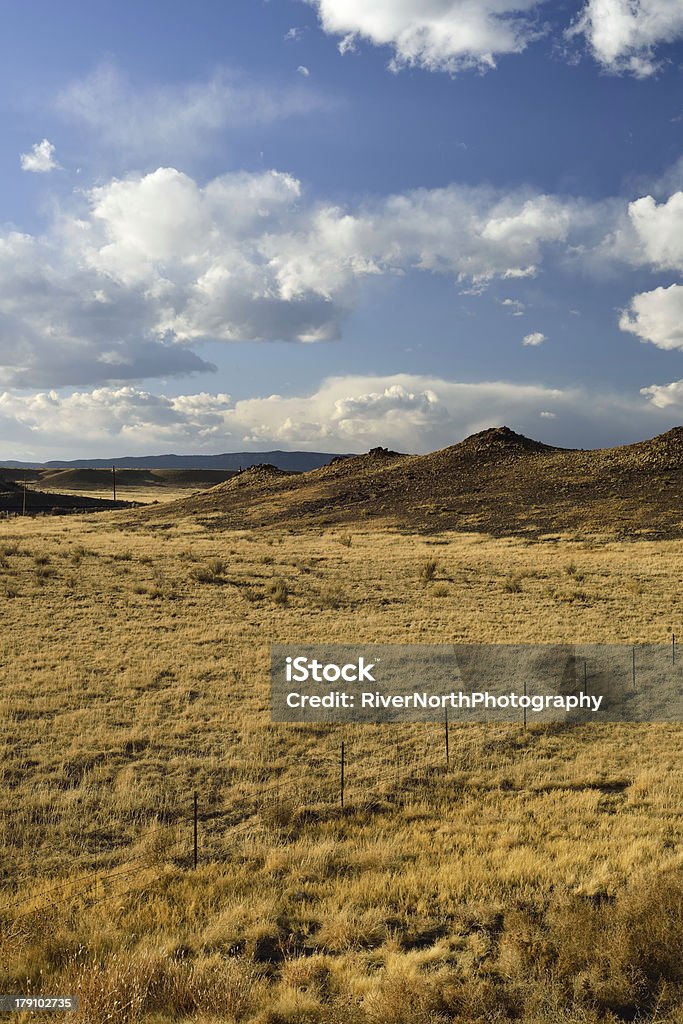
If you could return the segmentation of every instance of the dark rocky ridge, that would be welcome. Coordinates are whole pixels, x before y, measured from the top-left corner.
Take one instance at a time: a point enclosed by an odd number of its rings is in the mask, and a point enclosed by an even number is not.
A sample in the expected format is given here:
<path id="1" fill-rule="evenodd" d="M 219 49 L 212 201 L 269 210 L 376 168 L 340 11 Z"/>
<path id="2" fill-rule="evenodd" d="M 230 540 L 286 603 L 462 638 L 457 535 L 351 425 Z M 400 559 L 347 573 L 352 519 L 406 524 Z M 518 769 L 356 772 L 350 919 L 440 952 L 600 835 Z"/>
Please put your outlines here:
<path id="1" fill-rule="evenodd" d="M 365 455 L 341 459 L 320 469 L 296 475 L 250 471 L 221 485 L 158 510 L 157 515 L 217 515 L 216 525 L 304 527 L 308 525 L 345 525 L 375 523 L 424 532 L 452 529 L 531 536 L 566 531 L 625 537 L 683 537 L 683 427 L 678 427 L 650 440 L 614 448 L 583 451 L 551 447 L 502 427 L 481 431 L 450 447 L 422 456 L 401 455 L 377 448 Z"/>

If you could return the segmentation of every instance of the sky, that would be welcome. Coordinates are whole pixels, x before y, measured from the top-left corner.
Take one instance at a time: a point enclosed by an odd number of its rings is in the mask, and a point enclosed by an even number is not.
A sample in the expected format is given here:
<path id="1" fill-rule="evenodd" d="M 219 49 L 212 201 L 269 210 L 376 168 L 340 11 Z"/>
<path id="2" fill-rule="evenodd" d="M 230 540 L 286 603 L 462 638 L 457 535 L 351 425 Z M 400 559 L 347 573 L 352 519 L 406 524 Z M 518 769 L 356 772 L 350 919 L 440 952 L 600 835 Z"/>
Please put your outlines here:
<path id="1" fill-rule="evenodd" d="M 590 448 L 637 442 L 683 422 L 683 0 L 212 0 L 133 3 L 128 0 L 29 0 L 4 6 L 0 59 L 0 458 L 25 460 L 282 449 L 353 452 L 379 445 L 420 453 L 456 443 L 475 431 L 502 424 L 553 445 Z"/>

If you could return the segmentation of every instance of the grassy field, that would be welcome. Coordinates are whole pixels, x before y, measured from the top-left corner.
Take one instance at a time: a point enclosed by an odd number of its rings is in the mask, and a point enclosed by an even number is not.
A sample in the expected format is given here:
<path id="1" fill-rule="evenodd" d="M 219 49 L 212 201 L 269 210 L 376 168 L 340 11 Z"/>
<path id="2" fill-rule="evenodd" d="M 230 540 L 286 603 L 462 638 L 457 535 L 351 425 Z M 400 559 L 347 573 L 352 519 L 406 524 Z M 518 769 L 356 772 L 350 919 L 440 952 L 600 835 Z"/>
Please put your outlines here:
<path id="1" fill-rule="evenodd" d="M 681 820 L 683 730 L 677 726 L 452 727 L 450 770 L 444 769 L 442 728 L 433 725 L 347 727 L 274 725 L 269 722 L 269 646 L 274 641 L 489 642 L 665 642 L 683 631 L 683 547 L 675 541 L 625 543 L 558 535 L 533 541 L 451 533 L 425 537 L 375 529 L 219 531 L 210 514 L 177 520 L 124 512 L 9 521 L 0 538 L 0 594 L 3 598 L 2 733 L 1 991 L 80 995 L 83 1009 L 67 1019 L 86 1022 L 249 1022 L 257 1024 L 443 1024 L 449 1021 L 590 1022 L 628 1020 L 683 1022 L 683 902 Z M 346 807 L 338 806 L 338 756 L 342 738 L 349 755 Z M 200 807 L 199 864 L 193 871 L 191 806 L 196 790 Z"/>
<path id="2" fill-rule="evenodd" d="M 187 497 L 189 489 L 185 487 L 159 486 L 125 486 L 117 485 L 117 498 L 121 501 L 126 501 L 144 504 L 167 502 Z M 55 493 L 72 495 L 78 497 L 82 497 L 84 493 L 90 498 L 112 499 L 112 487 L 98 488 L 90 488 L 85 492 L 83 488 L 55 487 L 40 484 L 41 491 L 48 494 Z"/>

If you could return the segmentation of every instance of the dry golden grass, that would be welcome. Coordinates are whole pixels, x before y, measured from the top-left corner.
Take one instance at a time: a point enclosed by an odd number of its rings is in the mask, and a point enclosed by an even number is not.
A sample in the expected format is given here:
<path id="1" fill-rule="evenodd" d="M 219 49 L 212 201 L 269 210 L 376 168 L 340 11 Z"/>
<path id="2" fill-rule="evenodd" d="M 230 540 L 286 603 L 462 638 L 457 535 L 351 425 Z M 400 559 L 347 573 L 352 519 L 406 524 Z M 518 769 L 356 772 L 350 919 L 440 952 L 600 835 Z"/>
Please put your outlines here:
<path id="1" fill-rule="evenodd" d="M 117 500 L 122 501 L 128 501 L 142 504 L 165 503 L 188 497 L 188 487 L 156 486 L 127 486 L 117 485 Z M 51 487 L 47 484 L 39 483 L 39 489 L 46 494 L 54 493 L 72 495 L 78 497 L 86 496 L 90 498 L 111 499 L 113 495 L 112 487 L 108 486 L 104 488 L 89 488 L 85 492 L 83 488 Z"/>
<path id="2" fill-rule="evenodd" d="M 558 536 L 535 542 L 456 534 L 411 538 L 384 530 L 293 532 L 216 531 L 211 517 L 165 521 L 146 522 L 127 513 L 10 521 L 0 537 L 0 591 L 3 595 L 2 734 L 1 991 L 81 994 L 83 1009 L 69 1019 L 90 1024 L 182 1021 L 269 1024 L 435 1024 L 450 1021 L 598 1022 L 631 1019 L 681 1022 L 683 915 L 680 831 L 682 730 L 677 726 L 453 727 L 450 772 L 442 768 L 442 728 L 430 725 L 327 727 L 269 723 L 269 644 L 299 640 L 409 642 L 666 641 L 672 629 L 683 636 L 680 585 L 683 550 L 678 542 L 619 543 Z M 349 754 L 347 807 L 338 809 L 338 749 L 343 737 Z M 192 871 L 191 800 L 196 788 L 201 810 L 199 869 Z"/>

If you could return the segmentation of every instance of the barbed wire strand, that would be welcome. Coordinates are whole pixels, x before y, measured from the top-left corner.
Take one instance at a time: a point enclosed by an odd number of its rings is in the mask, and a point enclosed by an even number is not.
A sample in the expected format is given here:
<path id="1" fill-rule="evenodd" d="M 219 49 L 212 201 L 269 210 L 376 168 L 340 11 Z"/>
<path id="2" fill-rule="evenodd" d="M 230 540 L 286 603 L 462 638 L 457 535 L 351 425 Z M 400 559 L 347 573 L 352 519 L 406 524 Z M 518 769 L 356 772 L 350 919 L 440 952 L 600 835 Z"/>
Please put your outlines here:
<path id="1" fill-rule="evenodd" d="M 15 916 L 14 920 L 20 920 L 75 900 L 102 883 L 141 872 L 152 865 L 130 866 L 149 858 L 149 853 L 143 853 L 127 861 L 118 868 L 98 875 L 79 888 L 62 899 L 34 908 Z M 344 786 L 353 789 L 366 783 L 375 784 L 388 778 L 398 783 L 400 773 L 395 766 L 383 761 L 386 767 L 367 776 L 347 776 Z M 77 884 L 79 880 L 72 879 L 37 894 L 25 897 L 6 906 L 4 911 L 11 911 L 28 903 L 63 890 Z M 264 794 L 277 791 L 280 798 L 289 789 L 301 789 L 302 783 L 298 780 L 293 780 L 290 786 L 279 782 L 261 788 L 256 796 L 262 798 Z M 425 761 L 417 756 L 403 777 L 413 774 L 421 769 L 443 766 L 443 756 Z M 144 833 L 140 841 L 192 820 L 192 816 L 187 815 Z M 226 814 L 235 813 L 234 803 L 227 807 L 209 808 L 202 816 L 201 821 L 214 820 Z M 237 822 L 230 827 L 230 839 L 263 823 L 250 820 Z M 185 836 L 169 846 L 165 853 L 188 841 Z M 327 786 L 332 790 L 336 788 L 326 779 Z M 347 772 L 352 765 L 347 762 Z M 263 810 L 257 807 L 257 814 Z M 364 764 L 364 759 L 356 764 Z M 330 759 L 330 764 L 336 763 Z"/>

